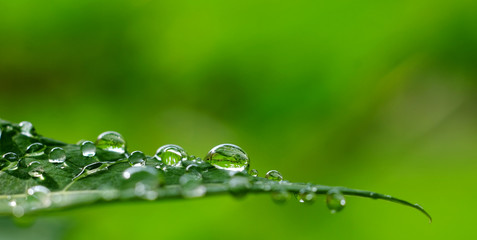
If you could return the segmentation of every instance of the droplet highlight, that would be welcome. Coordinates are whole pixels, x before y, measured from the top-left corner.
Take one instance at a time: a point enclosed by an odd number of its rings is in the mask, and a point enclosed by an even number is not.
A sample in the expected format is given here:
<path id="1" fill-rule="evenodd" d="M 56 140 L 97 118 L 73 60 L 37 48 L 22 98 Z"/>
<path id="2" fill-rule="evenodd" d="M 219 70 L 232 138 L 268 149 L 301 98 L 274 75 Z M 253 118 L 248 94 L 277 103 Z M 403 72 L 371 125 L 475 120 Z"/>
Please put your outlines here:
<path id="1" fill-rule="evenodd" d="M 156 152 L 155 156 L 158 160 L 167 165 L 177 167 L 181 166 L 181 162 L 187 160 L 188 157 L 187 154 L 183 148 L 177 145 L 172 144 L 168 144 L 168 145 L 161 146 Z"/>
<path id="2" fill-rule="evenodd" d="M 249 174 L 253 176 L 253 177 L 257 177 L 259 173 L 258 174 L 258 170 L 254 169 L 251 169 L 249 172 Z"/>
<path id="3" fill-rule="evenodd" d="M 89 141 L 83 141 L 80 148 L 81 148 L 82 155 L 85 157 L 94 157 L 96 153 L 96 146 L 93 142 Z"/>
<path id="4" fill-rule="evenodd" d="M 154 168 L 149 166 L 133 166 L 123 171 L 122 175 L 123 179 L 122 185 L 122 189 L 125 189 L 125 197 L 138 197 L 150 200 L 154 200 L 158 196 L 157 189 L 160 185 L 162 180 L 161 176 L 158 171 Z"/>
<path id="5" fill-rule="evenodd" d="M 265 178 L 270 179 L 268 180 L 278 181 L 282 181 L 283 179 L 283 175 L 282 177 L 281 173 L 276 170 L 271 170 L 267 172 Z"/>
<path id="6" fill-rule="evenodd" d="M 96 146 L 97 148 L 121 154 L 124 154 L 126 151 L 126 142 L 122 135 L 116 132 L 112 131 L 108 131 L 99 135 L 96 141 Z"/>
<path id="7" fill-rule="evenodd" d="M 145 154 L 140 151 L 135 151 L 131 153 L 131 154 L 128 158 L 128 160 L 131 166 L 144 166 L 146 162 L 146 158 Z"/>
<path id="8" fill-rule="evenodd" d="M 65 150 L 60 147 L 55 147 L 50 151 L 49 156 L 49 162 L 57 164 L 64 163 L 66 159 L 66 154 Z"/>
<path id="9" fill-rule="evenodd" d="M 44 154 L 44 149 L 45 151 L 46 147 L 44 144 L 40 143 L 31 143 L 33 144 L 29 145 L 25 151 L 25 156 L 33 157 L 38 156 L 40 156 Z"/>
<path id="10" fill-rule="evenodd" d="M 211 149 L 208 153 L 204 160 L 204 161 L 209 163 L 217 168 L 222 169 L 233 171 L 241 171 L 248 170 L 249 166 L 249 159 L 247 154 L 239 147 L 235 145 L 231 144 L 221 144 Z"/>
<path id="11" fill-rule="evenodd" d="M 307 189 L 301 189 L 296 195 L 296 199 L 301 203 L 309 203 L 309 204 L 314 202 L 316 198 L 316 194 L 314 192 Z"/>
<path id="12" fill-rule="evenodd" d="M 21 134 L 30 137 L 34 136 L 33 135 L 34 128 L 32 123 L 27 121 L 23 121 L 19 123 Z"/>
<path id="13" fill-rule="evenodd" d="M 331 213 L 335 213 L 340 211 L 345 207 L 346 203 L 346 201 L 344 195 L 337 189 L 330 189 L 332 190 L 328 191 L 326 199 L 327 206 L 331 212 Z"/>
<path id="14" fill-rule="evenodd" d="M 191 172 L 186 173 L 180 177 L 179 182 L 182 188 L 181 191 L 182 196 L 186 198 L 193 198 L 200 197 L 205 195 L 207 190 L 205 186 L 203 185 L 202 184 L 202 178 L 201 174 L 195 171 L 191 171 Z"/>
<path id="15" fill-rule="evenodd" d="M 47 208 L 51 205 L 50 190 L 47 188 L 43 186 L 39 185 L 32 187 L 27 190 L 27 203 L 30 205 L 31 209 L 43 208 Z"/>

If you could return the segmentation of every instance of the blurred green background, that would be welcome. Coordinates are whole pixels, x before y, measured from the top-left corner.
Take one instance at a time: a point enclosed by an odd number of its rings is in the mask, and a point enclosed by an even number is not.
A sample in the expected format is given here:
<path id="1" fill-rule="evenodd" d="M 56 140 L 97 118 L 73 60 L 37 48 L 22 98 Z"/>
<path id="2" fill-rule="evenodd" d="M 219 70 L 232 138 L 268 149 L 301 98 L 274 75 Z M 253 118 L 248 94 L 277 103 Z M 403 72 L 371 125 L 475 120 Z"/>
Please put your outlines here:
<path id="1" fill-rule="evenodd" d="M 288 180 L 350 187 L 387 193 L 422 204 L 436 220 L 430 225 L 424 216 L 412 209 L 386 202 L 350 197 L 343 213 L 330 215 L 321 197 L 312 207 L 292 201 L 283 206 L 273 204 L 267 195 L 251 195 L 241 201 L 227 196 L 191 200 L 117 204 L 77 209 L 38 219 L 31 228 L 18 228 L 4 218 L 1 222 L 0 239 L 147 239 L 319 239 L 477 239 L 475 228 L 477 164 L 477 2 L 473 0 L 437 1 L 433 0 L 409 1 L 168 1 L 137 0 L 29 1 L 0 1 L 0 117 L 13 122 L 32 121 L 40 134 L 71 143 L 81 139 L 94 140 L 99 133 L 108 130 L 118 131 L 127 139 L 130 151 L 141 150 L 151 156 L 159 146 L 170 143 L 181 145 L 191 154 L 203 157 L 215 145 L 229 141 L 240 146 L 251 156 L 252 168 L 258 169 L 262 177 L 268 169 L 278 169 Z"/>

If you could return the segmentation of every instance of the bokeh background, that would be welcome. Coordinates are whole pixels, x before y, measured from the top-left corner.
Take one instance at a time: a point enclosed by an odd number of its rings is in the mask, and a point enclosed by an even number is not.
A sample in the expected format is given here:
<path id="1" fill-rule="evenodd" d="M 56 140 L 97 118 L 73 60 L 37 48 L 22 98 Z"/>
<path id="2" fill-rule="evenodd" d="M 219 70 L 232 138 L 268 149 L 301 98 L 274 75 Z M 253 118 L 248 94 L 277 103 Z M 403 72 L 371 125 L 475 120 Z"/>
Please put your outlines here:
<path id="1" fill-rule="evenodd" d="M 29 228 L 19 228 L 6 219 L 1 220 L 0 239 L 187 239 L 477 239 L 475 228 L 477 164 L 477 3 L 473 0 L 365 1 L 181 1 L 126 0 L 40 1 L 0 1 L 0 117 L 13 122 L 31 121 L 42 135 L 72 143 L 81 139 L 94 140 L 99 133 L 108 130 L 118 131 L 127 139 L 130 150 L 141 150 L 151 156 L 160 145 L 171 143 L 181 145 L 192 155 L 203 156 L 215 145 L 228 142 L 241 146 L 250 156 L 253 166 L 263 176 L 267 170 L 278 169 L 288 180 L 350 187 L 387 193 L 422 204 L 436 220 L 430 225 L 424 216 L 412 209 L 386 202 L 350 197 L 344 212 L 330 215 L 321 197 L 311 207 L 293 201 L 277 206 L 265 195 L 250 195 L 241 201 L 227 196 L 191 200 L 116 204 L 81 208 L 40 218 Z"/>

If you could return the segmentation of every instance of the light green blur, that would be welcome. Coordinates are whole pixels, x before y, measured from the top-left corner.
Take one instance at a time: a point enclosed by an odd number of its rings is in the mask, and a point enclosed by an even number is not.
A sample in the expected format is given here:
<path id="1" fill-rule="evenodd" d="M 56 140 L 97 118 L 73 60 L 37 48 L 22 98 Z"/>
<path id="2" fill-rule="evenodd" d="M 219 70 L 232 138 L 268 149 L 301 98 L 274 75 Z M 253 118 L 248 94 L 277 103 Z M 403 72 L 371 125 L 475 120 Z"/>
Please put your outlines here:
<path id="1" fill-rule="evenodd" d="M 119 132 L 127 142 L 128 152 L 139 150 L 150 156 L 162 145 L 173 143 L 182 146 L 188 154 L 203 158 L 212 147 L 225 142 L 239 145 L 251 157 L 250 168 L 257 169 L 262 178 L 268 170 L 277 169 L 286 180 L 343 186 L 386 193 L 421 204 L 434 218 L 432 225 L 416 210 L 387 202 L 347 197 L 345 210 L 330 215 L 323 196 L 317 196 L 314 204 L 301 204 L 293 199 L 283 205 L 274 204 L 267 195 L 249 195 L 242 199 L 225 196 L 175 201 L 124 203 L 81 208 L 37 219 L 31 228 L 17 228 L 5 219 L 0 219 L 0 239 L 249 239 L 477 239 L 475 228 L 477 168 L 477 2 L 473 0 L 436 1 L 264 1 L 256 0 L 226 1 L 186 1 L 120 0 L 44 1 L 0 1 L 0 118 L 14 122 L 31 121 L 41 135 L 72 143 L 84 140 L 94 141 L 100 133 L 111 130 Z"/>

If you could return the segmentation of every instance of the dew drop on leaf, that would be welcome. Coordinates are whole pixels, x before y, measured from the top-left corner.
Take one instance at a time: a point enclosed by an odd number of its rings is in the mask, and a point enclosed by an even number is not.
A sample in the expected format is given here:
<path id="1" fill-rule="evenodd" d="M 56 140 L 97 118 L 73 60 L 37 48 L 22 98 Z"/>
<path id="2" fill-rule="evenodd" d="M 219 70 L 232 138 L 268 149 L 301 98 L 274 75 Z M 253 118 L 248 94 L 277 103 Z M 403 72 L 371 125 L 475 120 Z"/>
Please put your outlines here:
<path id="1" fill-rule="evenodd" d="M 112 131 L 108 131 L 99 135 L 96 141 L 96 146 L 97 148 L 117 153 L 122 154 L 126 152 L 126 142 L 122 135 L 116 132 Z"/>
<path id="2" fill-rule="evenodd" d="M 315 201 L 316 195 L 314 192 L 309 190 L 305 188 L 302 188 L 296 195 L 296 199 L 301 203 L 312 203 Z"/>
<path id="3" fill-rule="evenodd" d="M 235 145 L 231 144 L 221 144 L 211 149 L 208 153 L 204 160 L 204 161 L 209 163 L 217 168 L 222 169 L 234 171 L 241 171 L 248 170 L 249 166 L 249 159 L 246 153 L 239 147 Z"/>
<path id="4" fill-rule="evenodd" d="M 172 144 L 168 144 L 168 145 L 161 146 L 156 152 L 155 156 L 158 160 L 167 165 L 177 167 L 181 166 L 181 162 L 187 160 L 188 157 L 187 154 L 183 148 L 177 145 Z"/>
<path id="5" fill-rule="evenodd" d="M 135 151 L 131 153 L 131 154 L 128 158 L 128 160 L 131 166 L 144 166 L 146 162 L 146 157 L 144 153 L 140 151 Z"/>
<path id="6" fill-rule="evenodd" d="M 28 163 L 27 167 L 28 175 L 32 176 L 31 177 L 36 179 L 42 181 L 45 179 L 43 175 L 44 171 L 43 167 L 41 166 L 40 162 L 36 161 L 31 161 L 33 162 Z"/>
<path id="7" fill-rule="evenodd" d="M 43 186 L 39 185 L 32 187 L 27 190 L 27 202 L 30 206 L 32 209 L 49 207 L 51 204 L 50 194 L 50 190 L 47 188 Z"/>
<path id="8" fill-rule="evenodd" d="M 50 151 L 49 156 L 49 161 L 50 163 L 54 163 L 58 164 L 60 163 L 64 163 L 66 159 L 66 154 L 64 150 L 60 147 L 55 147 Z"/>
<path id="9" fill-rule="evenodd" d="M 253 177 L 257 177 L 258 175 L 258 170 L 254 169 L 251 169 L 249 172 L 249 174 L 253 176 Z"/>
<path id="10" fill-rule="evenodd" d="M 46 149 L 46 146 L 41 143 L 32 143 L 32 144 L 28 146 L 25 152 L 25 155 L 30 157 L 39 156 L 44 154 L 44 150 Z"/>
<path id="11" fill-rule="evenodd" d="M 245 196 L 248 191 L 251 187 L 252 186 L 248 178 L 249 177 L 241 176 L 234 176 L 229 180 L 228 185 L 230 193 L 236 197 L 241 197 Z"/>
<path id="12" fill-rule="evenodd" d="M 265 177 L 270 180 L 277 181 L 282 181 L 283 179 L 283 175 L 282 177 L 281 173 L 276 170 L 271 170 L 267 172 Z"/>
<path id="13" fill-rule="evenodd" d="M 19 123 L 21 134 L 30 137 L 32 137 L 33 131 L 33 124 L 31 122 L 25 121 L 23 121 Z"/>
<path id="14" fill-rule="evenodd" d="M 182 175 L 179 180 L 179 182 L 182 188 L 181 191 L 182 196 L 186 198 L 192 198 L 204 196 L 206 192 L 206 188 L 202 183 L 202 178 L 201 174 L 196 171 L 192 171 Z"/>
<path id="15" fill-rule="evenodd" d="M 8 152 L 6 153 L 1 157 L 5 160 L 9 162 L 14 162 L 19 160 L 18 155 L 16 153 L 12 152 Z"/>
<path id="16" fill-rule="evenodd" d="M 339 190 L 335 189 L 330 189 L 332 190 L 328 191 L 326 199 L 327 206 L 331 212 L 331 213 L 335 213 L 340 211 L 345 207 L 346 201 L 344 196 Z"/>
<path id="17" fill-rule="evenodd" d="M 123 171 L 122 176 L 123 179 L 121 187 L 124 191 L 126 197 L 138 197 L 150 200 L 154 200 L 157 196 L 157 192 L 155 191 L 160 185 L 163 180 L 162 177 L 156 169 L 152 167 L 148 166 L 133 166 Z"/>
<path id="18" fill-rule="evenodd" d="M 96 147 L 94 143 L 90 141 L 83 141 L 81 145 L 81 151 L 83 156 L 86 157 L 91 157 L 95 156 L 96 152 Z"/>

